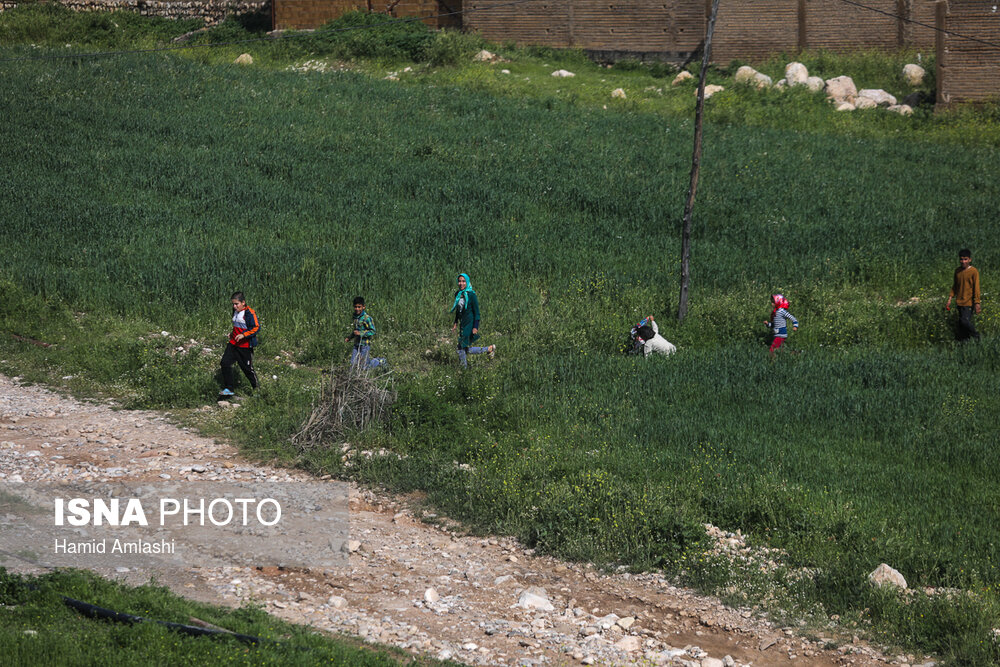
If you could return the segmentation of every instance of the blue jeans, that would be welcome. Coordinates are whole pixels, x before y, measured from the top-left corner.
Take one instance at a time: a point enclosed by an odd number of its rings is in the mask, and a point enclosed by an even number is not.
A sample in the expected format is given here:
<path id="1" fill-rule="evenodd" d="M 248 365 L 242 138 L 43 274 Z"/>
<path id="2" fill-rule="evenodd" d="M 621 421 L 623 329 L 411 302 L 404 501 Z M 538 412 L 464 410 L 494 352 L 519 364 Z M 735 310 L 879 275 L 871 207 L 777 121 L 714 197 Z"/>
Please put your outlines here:
<path id="1" fill-rule="evenodd" d="M 467 354 L 480 354 L 488 352 L 488 347 L 466 347 L 458 346 L 458 354 L 462 368 L 468 368 L 467 359 Z"/>
<path id="2" fill-rule="evenodd" d="M 385 358 L 369 358 L 370 345 L 363 345 L 353 347 L 351 355 L 350 365 L 354 366 L 361 362 L 365 368 L 370 369 L 378 367 L 386 363 Z"/>

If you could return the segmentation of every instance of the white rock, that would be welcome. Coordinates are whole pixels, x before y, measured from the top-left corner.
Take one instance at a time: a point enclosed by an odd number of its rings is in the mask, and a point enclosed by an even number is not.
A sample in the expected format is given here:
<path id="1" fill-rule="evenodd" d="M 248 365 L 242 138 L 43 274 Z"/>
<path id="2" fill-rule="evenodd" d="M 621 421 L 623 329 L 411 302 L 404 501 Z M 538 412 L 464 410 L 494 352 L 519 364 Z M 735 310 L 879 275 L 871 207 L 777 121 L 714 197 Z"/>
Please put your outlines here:
<path id="1" fill-rule="evenodd" d="M 550 601 L 545 597 L 526 591 L 521 594 L 521 596 L 515 606 L 524 609 L 536 609 L 542 611 L 554 611 L 554 607 Z"/>
<path id="2" fill-rule="evenodd" d="M 926 71 L 920 65 L 914 64 L 908 64 L 903 67 L 902 74 L 904 81 L 909 85 L 913 87 L 917 87 L 923 84 Z"/>
<path id="3" fill-rule="evenodd" d="M 610 613 L 596 621 L 596 625 L 606 630 L 616 625 L 620 618 L 615 613 Z"/>
<path id="4" fill-rule="evenodd" d="M 690 72 L 686 71 L 681 71 L 673 80 L 671 86 L 676 86 L 686 81 L 695 78 Z"/>
<path id="5" fill-rule="evenodd" d="M 345 552 L 350 553 L 357 552 L 361 546 L 361 542 L 357 540 L 348 540 L 343 543 L 341 550 Z"/>
<path id="6" fill-rule="evenodd" d="M 515 582 L 515 579 L 513 575 L 505 575 L 495 578 L 494 585 L 499 586 L 509 582 Z"/>
<path id="7" fill-rule="evenodd" d="M 430 603 L 435 603 L 439 601 L 440 597 L 437 591 L 433 588 L 429 588 L 425 590 L 424 595 L 423 595 L 425 602 Z"/>
<path id="8" fill-rule="evenodd" d="M 736 663 L 735 659 L 730 655 L 726 655 L 723 659 L 723 663 L 724 667 L 735 667 Z"/>
<path id="9" fill-rule="evenodd" d="M 852 111 L 856 109 L 854 105 L 849 102 L 842 102 L 836 107 L 836 111 Z"/>
<path id="10" fill-rule="evenodd" d="M 759 73 L 751 66 L 744 65 L 739 68 L 734 76 L 734 80 L 736 84 L 745 83 L 752 83 L 755 79 L 755 75 Z"/>
<path id="11" fill-rule="evenodd" d="M 251 55 L 247 53 L 244 53 L 237 57 L 234 63 L 238 65 L 253 65 L 253 59 Z M 162 335 L 166 335 L 165 333 Z"/>
<path id="12" fill-rule="evenodd" d="M 781 89 L 786 87 L 787 85 L 787 80 L 785 79 L 781 79 L 775 83 L 775 87 Z"/>
<path id="13" fill-rule="evenodd" d="M 615 623 L 624 630 L 628 630 L 635 622 L 635 617 L 625 617 L 620 619 Z"/>
<path id="14" fill-rule="evenodd" d="M 328 605 L 336 609 L 340 609 L 346 607 L 348 603 L 346 599 L 340 596 L 331 596 L 327 602 Z"/>
<path id="15" fill-rule="evenodd" d="M 482 50 L 473 57 L 473 61 L 482 62 L 492 62 L 496 60 L 497 56 L 487 50 Z"/>
<path id="16" fill-rule="evenodd" d="M 626 95 L 625 91 L 621 88 L 617 88 L 611 92 L 611 97 L 615 99 L 626 99 Z"/>
<path id="17" fill-rule="evenodd" d="M 724 667 L 724 663 L 721 659 L 714 658 L 708 657 L 710 658 L 704 658 L 701 662 L 701 667 Z"/>
<path id="18" fill-rule="evenodd" d="M 887 107 L 887 110 L 898 113 L 902 115 L 907 116 L 912 115 L 913 111 L 912 107 L 908 105 L 904 104 L 894 105 Z"/>
<path id="19" fill-rule="evenodd" d="M 551 76 L 557 78 L 567 78 L 574 77 L 575 73 L 562 69 L 552 72 Z"/>
<path id="20" fill-rule="evenodd" d="M 851 77 L 845 76 L 841 76 L 826 80 L 825 85 L 826 95 L 835 102 L 852 102 L 857 95 L 857 89 Z"/>
<path id="21" fill-rule="evenodd" d="M 872 98 L 859 96 L 855 100 L 854 104 L 856 109 L 864 109 L 877 108 L 878 104 Z"/>
<path id="22" fill-rule="evenodd" d="M 887 585 L 897 587 L 903 589 L 907 589 L 907 584 L 902 574 L 888 565 L 882 562 L 869 576 L 869 582 L 874 586 L 881 588 Z"/>
<path id="23" fill-rule="evenodd" d="M 766 88 L 771 86 L 773 82 L 771 77 L 767 75 L 757 72 L 754 76 L 754 82 L 758 88 Z"/>
<path id="24" fill-rule="evenodd" d="M 720 85 L 716 85 L 706 85 L 704 91 L 704 98 L 708 99 L 715 94 L 723 91 L 724 87 Z"/>
<path id="25" fill-rule="evenodd" d="M 507 75 L 511 74 L 510 70 L 506 69 L 502 69 L 501 72 L 503 74 Z"/>
<path id="26" fill-rule="evenodd" d="M 819 92 L 823 90 L 825 86 L 825 81 L 821 77 L 815 76 L 809 76 L 806 82 L 806 85 L 811 92 Z"/>
<path id="27" fill-rule="evenodd" d="M 866 97 L 875 101 L 876 104 L 880 106 L 892 106 L 897 104 L 896 98 L 882 89 L 863 89 L 857 92 L 857 97 Z"/>
<path id="28" fill-rule="evenodd" d="M 802 85 L 806 85 L 809 76 L 808 71 L 804 64 L 797 62 L 791 62 L 786 65 L 785 72 L 785 78 L 789 86 Z"/>
<path id="29" fill-rule="evenodd" d="M 641 641 L 639 637 L 632 635 L 627 635 L 617 642 L 614 646 L 621 651 L 632 652 L 640 650 L 641 646 Z"/>

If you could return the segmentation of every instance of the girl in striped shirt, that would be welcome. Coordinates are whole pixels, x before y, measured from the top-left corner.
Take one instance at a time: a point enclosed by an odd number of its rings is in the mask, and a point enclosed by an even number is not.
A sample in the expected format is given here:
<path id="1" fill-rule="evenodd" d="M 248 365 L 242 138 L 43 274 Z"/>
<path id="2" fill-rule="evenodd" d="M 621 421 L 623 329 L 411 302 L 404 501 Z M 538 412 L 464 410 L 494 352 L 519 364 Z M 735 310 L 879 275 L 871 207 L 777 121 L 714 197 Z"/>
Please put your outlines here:
<path id="1" fill-rule="evenodd" d="M 793 332 L 798 329 L 798 321 L 787 309 L 789 305 L 789 301 L 781 294 L 776 294 L 771 297 L 773 308 L 770 319 L 764 323 L 770 327 L 774 337 L 770 346 L 769 352 L 772 358 L 774 358 L 775 352 L 785 341 L 788 337 L 787 322 L 791 320 Z"/>

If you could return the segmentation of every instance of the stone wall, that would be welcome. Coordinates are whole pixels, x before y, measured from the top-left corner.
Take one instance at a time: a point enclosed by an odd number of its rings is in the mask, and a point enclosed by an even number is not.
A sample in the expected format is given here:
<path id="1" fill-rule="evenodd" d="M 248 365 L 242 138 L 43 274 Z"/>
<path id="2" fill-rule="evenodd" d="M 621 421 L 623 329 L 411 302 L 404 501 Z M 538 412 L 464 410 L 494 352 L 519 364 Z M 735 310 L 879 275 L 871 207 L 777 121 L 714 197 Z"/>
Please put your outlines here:
<path id="1" fill-rule="evenodd" d="M 228 16 L 236 14 L 246 14 L 261 11 L 270 12 L 271 0 L 55 0 L 68 8 L 78 11 L 129 11 L 148 16 L 158 16 L 175 19 L 201 18 L 208 25 L 216 24 Z M 0 9 L 10 9 L 20 3 L 6 0 L 0 3 Z"/>
<path id="2" fill-rule="evenodd" d="M 937 62 L 937 102 L 941 107 L 966 102 L 1000 101 L 1000 49 L 949 34 L 938 33 Z M 1000 9 L 996 9 L 997 0 L 952 0 L 938 4 L 937 24 L 940 29 L 993 43 L 1000 43 Z"/>

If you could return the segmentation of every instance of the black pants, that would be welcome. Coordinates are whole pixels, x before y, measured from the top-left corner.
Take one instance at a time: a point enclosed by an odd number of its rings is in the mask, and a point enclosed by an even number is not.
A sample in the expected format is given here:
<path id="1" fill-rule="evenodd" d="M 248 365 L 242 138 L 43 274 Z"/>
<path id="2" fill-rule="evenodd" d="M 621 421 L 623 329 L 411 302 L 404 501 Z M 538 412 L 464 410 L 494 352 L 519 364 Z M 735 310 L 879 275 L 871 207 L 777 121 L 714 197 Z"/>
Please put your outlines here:
<path id="1" fill-rule="evenodd" d="M 958 306 L 959 318 L 956 336 L 957 340 L 964 341 L 970 338 L 979 339 L 980 335 L 977 331 L 972 321 L 973 311 L 973 307 L 969 306 Z"/>
<path id="2" fill-rule="evenodd" d="M 221 363 L 224 385 L 226 389 L 234 390 L 234 375 L 232 367 L 234 363 L 238 363 L 240 367 L 254 389 L 258 388 L 258 379 L 252 364 L 253 352 L 253 348 L 248 347 L 244 348 L 228 343 L 222 358 Z"/>

